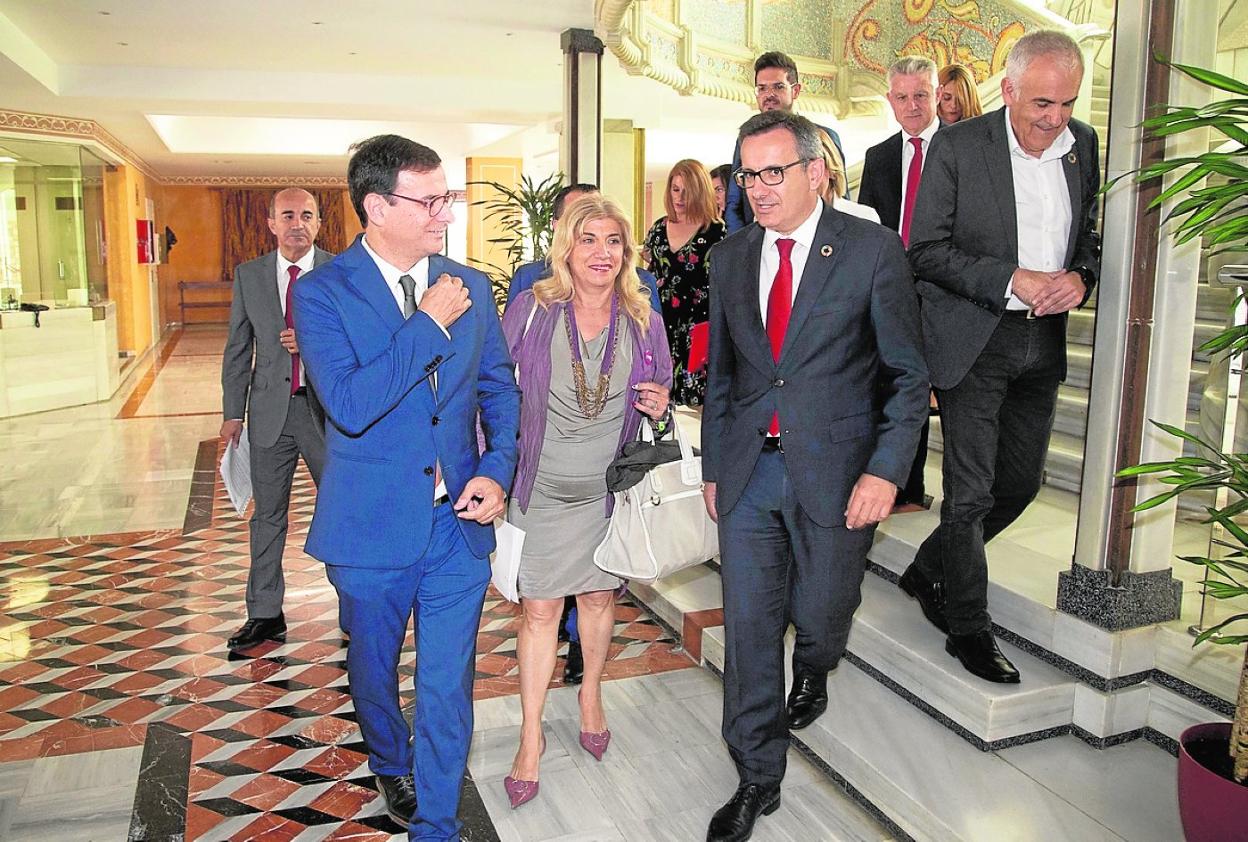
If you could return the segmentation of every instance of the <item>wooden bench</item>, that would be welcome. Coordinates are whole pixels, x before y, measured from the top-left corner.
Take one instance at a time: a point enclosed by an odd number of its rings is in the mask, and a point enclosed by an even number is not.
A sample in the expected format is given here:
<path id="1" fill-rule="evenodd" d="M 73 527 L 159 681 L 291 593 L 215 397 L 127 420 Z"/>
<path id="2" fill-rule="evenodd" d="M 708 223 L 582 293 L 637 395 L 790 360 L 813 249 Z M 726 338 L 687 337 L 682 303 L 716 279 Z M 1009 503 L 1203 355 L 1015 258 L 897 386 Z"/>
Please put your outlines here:
<path id="1" fill-rule="evenodd" d="M 187 324 L 186 313 L 187 309 L 228 309 L 231 305 L 231 298 L 232 282 L 222 281 L 178 281 L 180 314 L 182 324 Z M 225 291 L 226 297 L 224 301 L 218 300 L 186 300 L 186 294 L 188 290 L 192 291 L 209 290 Z"/>

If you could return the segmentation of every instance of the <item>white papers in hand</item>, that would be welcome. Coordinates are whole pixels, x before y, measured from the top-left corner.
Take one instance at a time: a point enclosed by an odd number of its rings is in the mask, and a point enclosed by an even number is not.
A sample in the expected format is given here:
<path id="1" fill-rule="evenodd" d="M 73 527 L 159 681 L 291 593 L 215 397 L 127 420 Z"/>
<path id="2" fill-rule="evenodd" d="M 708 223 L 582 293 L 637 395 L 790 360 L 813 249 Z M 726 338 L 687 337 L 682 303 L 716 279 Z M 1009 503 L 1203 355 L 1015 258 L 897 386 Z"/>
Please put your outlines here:
<path id="1" fill-rule="evenodd" d="M 495 523 L 497 545 L 492 562 L 492 583 L 502 596 L 510 602 L 519 603 L 518 584 L 518 576 L 526 532 L 501 519 Z"/>
<path id="2" fill-rule="evenodd" d="M 236 446 L 227 443 L 220 467 L 220 472 L 227 494 L 239 517 L 244 517 L 247 506 L 253 493 L 250 471 L 250 452 L 248 430 L 244 428 Z"/>

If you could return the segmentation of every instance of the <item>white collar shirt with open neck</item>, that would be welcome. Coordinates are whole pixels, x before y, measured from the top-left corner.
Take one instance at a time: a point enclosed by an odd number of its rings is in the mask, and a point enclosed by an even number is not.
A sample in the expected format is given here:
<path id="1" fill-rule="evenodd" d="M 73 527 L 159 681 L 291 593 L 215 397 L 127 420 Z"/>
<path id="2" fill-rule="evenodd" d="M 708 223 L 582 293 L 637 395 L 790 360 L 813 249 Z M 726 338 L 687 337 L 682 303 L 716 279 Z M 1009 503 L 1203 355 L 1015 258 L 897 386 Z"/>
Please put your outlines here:
<path id="1" fill-rule="evenodd" d="M 1068 125 L 1039 157 L 1030 156 L 1020 145 L 1010 121 L 1010 110 L 1007 106 L 1004 116 L 1013 178 L 1018 249 L 1017 261 L 1019 268 L 1047 272 L 1063 270 L 1072 216 L 1071 200 L 1061 159 L 1074 147 L 1074 137 Z M 1012 282 L 1007 290 L 1007 310 L 1027 310 L 1028 305 L 1012 293 Z"/>

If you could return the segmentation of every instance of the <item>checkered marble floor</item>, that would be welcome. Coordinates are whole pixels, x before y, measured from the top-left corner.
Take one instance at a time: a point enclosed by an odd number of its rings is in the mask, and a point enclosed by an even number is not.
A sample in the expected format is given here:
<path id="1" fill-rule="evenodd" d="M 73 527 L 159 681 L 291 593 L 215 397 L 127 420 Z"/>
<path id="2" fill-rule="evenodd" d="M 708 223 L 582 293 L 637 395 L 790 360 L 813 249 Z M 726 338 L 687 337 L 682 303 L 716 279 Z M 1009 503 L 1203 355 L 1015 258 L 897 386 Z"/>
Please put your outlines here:
<path id="1" fill-rule="evenodd" d="M 247 523 L 232 511 L 215 477 L 216 441 L 202 443 L 185 529 L 0 543 L 0 758 L 7 763 L 142 746 L 143 755 L 129 837 L 140 839 L 233 840 L 388 839 L 400 830 L 386 815 L 372 785 L 345 674 L 345 648 L 338 629 L 336 599 L 320 564 L 301 551 L 314 504 L 314 489 L 305 471 L 295 479 L 286 557 L 288 639 L 285 644 L 265 644 L 242 658 L 228 654 L 224 643 L 242 622 L 247 563 Z M 619 603 L 606 680 L 658 673 L 695 666 L 664 630 L 630 601 Z M 519 610 L 490 591 L 480 624 L 475 691 L 478 700 L 518 693 L 515 641 Z M 498 839 L 471 780 L 464 797 L 465 839 Z M 409 638 L 400 674 L 410 676 L 414 660 Z"/>

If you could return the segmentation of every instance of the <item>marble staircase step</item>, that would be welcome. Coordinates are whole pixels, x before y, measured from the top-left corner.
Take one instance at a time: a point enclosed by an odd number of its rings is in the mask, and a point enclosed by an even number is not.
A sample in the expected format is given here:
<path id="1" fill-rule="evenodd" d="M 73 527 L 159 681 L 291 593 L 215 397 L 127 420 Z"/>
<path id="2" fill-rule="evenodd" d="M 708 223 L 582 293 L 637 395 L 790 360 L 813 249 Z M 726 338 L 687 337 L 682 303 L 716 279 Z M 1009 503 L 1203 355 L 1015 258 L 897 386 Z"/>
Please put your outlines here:
<path id="1" fill-rule="evenodd" d="M 1077 792 L 1065 797 L 1056 793 L 1056 781 L 1098 761 L 1094 750 L 1068 737 L 1062 738 L 1061 757 L 1070 756 L 1064 770 L 1051 776 L 1029 773 L 1024 764 L 1013 762 L 1010 753 L 1034 747 L 1029 746 L 991 752 L 982 752 L 876 681 L 852 663 L 843 662 L 828 680 L 829 708 L 813 725 L 793 735 L 796 745 L 818 765 L 844 781 L 914 840 L 984 840 L 1055 840 L 1111 842 L 1138 837 L 1122 825 L 1121 815 L 1100 816 L 1077 801 L 1099 797 L 1101 793 Z M 704 631 L 703 653 L 708 664 L 723 670 L 723 628 L 715 626 Z M 1150 766 L 1160 767 L 1164 779 L 1173 762 L 1158 749 L 1146 758 Z M 1163 831 L 1170 832 L 1178 820 L 1172 816 Z M 1093 786 L 1112 791 L 1109 780 Z"/>
<path id="2" fill-rule="evenodd" d="M 1001 647 L 1024 675 L 1020 685 L 997 685 L 972 677 L 944 648 L 944 637 L 924 620 L 916 604 L 892 583 L 877 575 L 865 576 L 861 605 L 855 615 L 847 648 L 853 662 L 982 749 L 1033 739 L 1072 724 L 1076 681 L 1047 663 L 1005 642 Z M 719 573 L 713 566 L 698 566 L 651 584 L 630 582 L 631 593 L 661 620 L 681 633 L 684 646 L 695 659 L 707 659 L 705 630 L 722 626 L 722 595 Z M 914 550 L 897 548 L 895 564 L 904 567 Z"/>
<path id="3" fill-rule="evenodd" d="M 1075 388 L 1086 391 L 1090 387 L 1091 375 L 1092 347 L 1087 345 L 1069 344 L 1067 348 L 1068 370 L 1064 387 Z M 1191 363 L 1189 384 L 1188 405 L 1189 411 L 1199 410 L 1211 366 L 1207 361 L 1195 360 Z"/>
<path id="4" fill-rule="evenodd" d="M 970 675 L 944 648 L 945 638 L 922 617 L 918 604 L 890 582 L 873 575 L 865 577 L 862 591 L 863 601 L 855 616 L 848 644 L 849 653 L 860 661 L 859 667 L 878 674 L 893 684 L 895 690 L 957 728 L 961 733 L 984 748 L 1022 741 L 1071 724 L 1076 681 L 1049 664 L 1002 641 L 1001 649 L 1020 670 L 1024 680 L 1018 685 L 993 684 Z"/>

